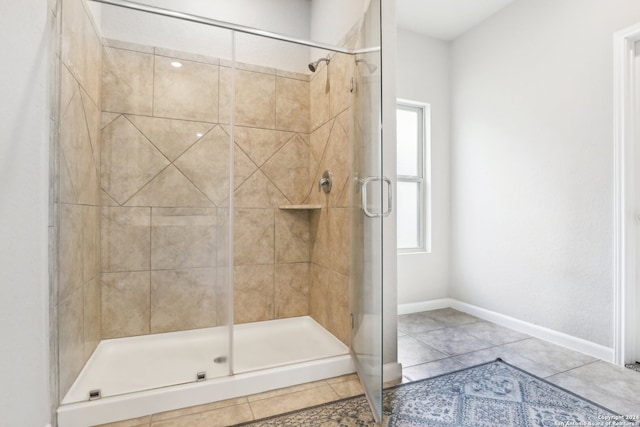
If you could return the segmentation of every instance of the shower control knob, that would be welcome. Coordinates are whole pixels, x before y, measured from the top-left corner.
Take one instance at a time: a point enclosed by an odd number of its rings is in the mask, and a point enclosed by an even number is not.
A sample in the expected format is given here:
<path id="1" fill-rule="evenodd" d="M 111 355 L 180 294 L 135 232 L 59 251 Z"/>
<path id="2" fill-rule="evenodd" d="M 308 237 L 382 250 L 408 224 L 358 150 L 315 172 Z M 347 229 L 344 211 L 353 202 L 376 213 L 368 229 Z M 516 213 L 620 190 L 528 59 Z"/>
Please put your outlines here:
<path id="1" fill-rule="evenodd" d="M 332 179 L 333 173 L 329 170 L 325 170 L 320 180 L 319 179 L 318 190 L 319 191 L 322 189 L 325 193 L 329 193 L 331 191 L 332 187 Z"/>

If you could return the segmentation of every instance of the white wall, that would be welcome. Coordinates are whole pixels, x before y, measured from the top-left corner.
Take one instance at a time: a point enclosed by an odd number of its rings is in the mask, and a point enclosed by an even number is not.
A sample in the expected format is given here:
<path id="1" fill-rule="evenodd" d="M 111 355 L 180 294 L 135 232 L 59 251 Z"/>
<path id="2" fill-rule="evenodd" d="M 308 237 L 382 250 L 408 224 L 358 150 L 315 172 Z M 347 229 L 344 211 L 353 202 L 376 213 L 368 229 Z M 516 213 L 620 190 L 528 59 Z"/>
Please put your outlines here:
<path id="1" fill-rule="evenodd" d="M 3 100 L 0 104 L 0 335 L 2 349 L 0 353 L 0 424 L 8 426 L 43 426 L 49 422 L 48 307 L 48 269 L 47 265 L 48 229 L 48 92 L 49 52 L 47 3 L 40 0 L 24 0 L 17 2 L 3 2 L 0 18 L 0 51 L 4 59 L 0 89 Z"/>
<path id="2" fill-rule="evenodd" d="M 311 13 L 310 38 L 315 41 L 332 45 L 338 45 L 342 43 L 345 35 L 360 19 L 369 6 L 370 0 L 311 0 Z"/>
<path id="3" fill-rule="evenodd" d="M 200 24 L 105 5 L 101 5 L 100 25 L 103 37 L 151 46 L 160 47 L 227 59 L 231 59 L 231 32 Z M 310 21 L 311 5 L 309 0 L 194 0 L 187 2 L 179 0 L 155 0 L 144 3 L 163 8 L 255 28 L 308 40 L 310 36 Z M 306 73 L 309 60 L 309 48 L 302 46 L 240 33 L 236 33 L 236 57 L 238 61 Z"/>
<path id="4" fill-rule="evenodd" d="M 450 99 L 450 43 L 405 30 L 399 30 L 397 38 L 397 64 L 396 68 L 397 94 L 398 98 L 431 104 L 431 203 L 432 207 L 431 218 L 431 253 L 398 254 L 398 303 L 405 304 L 449 297 L 449 230 L 449 198 L 450 194 L 449 181 L 449 159 Z"/>
<path id="5" fill-rule="evenodd" d="M 508 7 L 454 42 L 452 49 L 453 87 L 452 132 L 452 277 L 451 296 L 459 300 L 609 347 L 613 345 L 612 234 L 612 33 L 640 21 L 640 3 L 632 0 L 554 0 L 526 1 L 521 0 Z"/>

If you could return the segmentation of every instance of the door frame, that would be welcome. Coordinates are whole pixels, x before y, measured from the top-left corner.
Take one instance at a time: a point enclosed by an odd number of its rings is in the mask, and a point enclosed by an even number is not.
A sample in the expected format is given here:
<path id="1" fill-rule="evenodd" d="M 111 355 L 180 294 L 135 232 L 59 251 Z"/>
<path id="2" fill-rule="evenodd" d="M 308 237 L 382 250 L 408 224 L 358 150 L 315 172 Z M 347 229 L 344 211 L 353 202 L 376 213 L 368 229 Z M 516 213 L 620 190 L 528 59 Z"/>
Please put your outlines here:
<path id="1" fill-rule="evenodd" d="M 614 33 L 614 149 L 613 153 L 614 195 L 613 277 L 614 281 L 614 363 L 621 365 L 634 361 L 639 357 L 636 342 L 638 331 L 636 312 L 640 307 L 640 296 L 637 291 L 637 257 L 640 252 L 640 248 L 636 247 L 637 212 L 636 207 L 640 201 L 640 197 L 635 195 L 640 189 L 636 188 L 636 174 L 640 173 L 636 165 L 636 148 L 634 148 L 636 137 L 637 116 L 640 112 L 640 107 L 635 105 L 636 69 L 634 54 L 635 43 L 640 41 L 640 23 Z"/>

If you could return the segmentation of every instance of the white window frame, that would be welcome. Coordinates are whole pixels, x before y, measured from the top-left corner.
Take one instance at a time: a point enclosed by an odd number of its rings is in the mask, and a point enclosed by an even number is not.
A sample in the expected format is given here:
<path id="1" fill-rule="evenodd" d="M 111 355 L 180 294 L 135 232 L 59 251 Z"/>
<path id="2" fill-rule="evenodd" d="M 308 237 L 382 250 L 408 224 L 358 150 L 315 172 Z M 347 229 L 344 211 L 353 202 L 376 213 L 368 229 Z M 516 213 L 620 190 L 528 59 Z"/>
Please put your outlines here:
<path id="1" fill-rule="evenodd" d="M 397 175 L 397 182 L 417 182 L 419 186 L 418 217 L 419 218 L 418 243 L 418 247 L 402 248 L 397 248 L 398 253 L 431 253 L 431 169 L 430 165 L 431 155 L 431 131 L 430 104 L 414 101 L 402 99 L 397 99 L 396 110 L 402 108 L 413 111 L 421 111 L 422 125 L 418 136 L 420 140 L 418 146 L 418 159 L 420 162 L 418 166 L 418 175 Z"/>

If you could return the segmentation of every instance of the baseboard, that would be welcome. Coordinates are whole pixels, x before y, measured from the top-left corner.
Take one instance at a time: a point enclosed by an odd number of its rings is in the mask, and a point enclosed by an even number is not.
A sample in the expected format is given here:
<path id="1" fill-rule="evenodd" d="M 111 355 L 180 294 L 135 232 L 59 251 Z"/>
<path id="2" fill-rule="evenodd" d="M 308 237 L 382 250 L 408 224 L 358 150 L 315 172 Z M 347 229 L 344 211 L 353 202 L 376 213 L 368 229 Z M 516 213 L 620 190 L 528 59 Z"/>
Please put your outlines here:
<path id="1" fill-rule="evenodd" d="M 408 314 L 423 311 L 445 308 L 449 307 L 514 330 L 588 355 L 612 363 L 614 362 L 614 349 L 607 347 L 576 337 L 560 332 L 524 321 L 499 313 L 453 299 L 449 298 L 430 301 L 399 305 L 398 310 L 398 314 Z"/>
<path id="2" fill-rule="evenodd" d="M 402 378 L 402 364 L 395 362 L 387 363 L 383 364 L 382 377 L 384 383 L 398 380 Z"/>
<path id="3" fill-rule="evenodd" d="M 449 298 L 445 298 L 443 299 L 439 299 L 420 302 L 404 304 L 398 304 L 398 315 L 410 314 L 425 311 L 429 311 L 439 309 L 447 308 L 451 307 L 452 300 Z"/>

